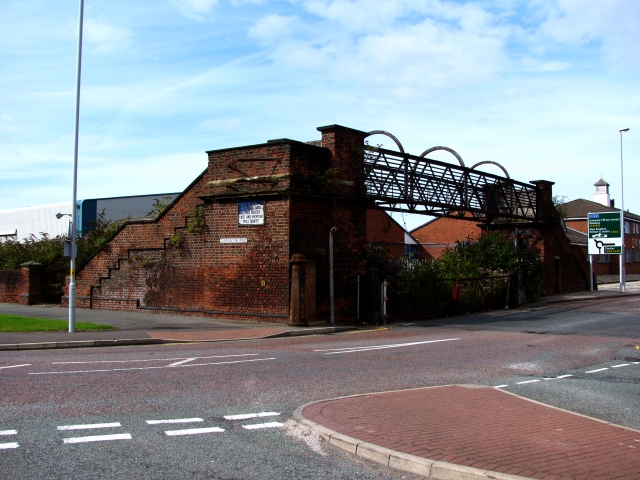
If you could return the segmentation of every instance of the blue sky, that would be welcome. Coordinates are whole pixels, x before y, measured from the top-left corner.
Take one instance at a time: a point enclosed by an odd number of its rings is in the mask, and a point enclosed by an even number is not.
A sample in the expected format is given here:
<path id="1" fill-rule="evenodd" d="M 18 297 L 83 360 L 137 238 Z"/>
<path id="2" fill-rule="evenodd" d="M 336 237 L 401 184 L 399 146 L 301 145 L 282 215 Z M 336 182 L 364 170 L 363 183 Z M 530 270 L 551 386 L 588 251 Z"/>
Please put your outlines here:
<path id="1" fill-rule="evenodd" d="M 408 152 L 418 154 L 435 144 L 454 148 L 469 165 L 485 160 L 500 162 L 519 181 L 546 179 L 556 182 L 555 194 L 592 199 L 594 182 L 602 175 L 611 185 L 611 194 L 620 201 L 619 127 L 631 127 L 624 135 L 625 207 L 640 214 L 640 53 L 640 3 L 636 0 L 502 0 L 469 2 L 440 0 L 136 0 L 86 0 L 81 111 L 78 199 L 181 191 L 206 167 L 206 150 L 253 144 L 284 137 L 305 141 L 319 139 L 316 127 L 336 123 L 362 130 L 385 129 L 398 137 Z M 78 2 L 63 0 L 2 0 L 0 14 L 0 210 L 71 200 L 73 133 Z M 383 137 L 371 137 L 372 143 L 388 144 Z M 409 219 L 409 228 L 421 220 Z"/>

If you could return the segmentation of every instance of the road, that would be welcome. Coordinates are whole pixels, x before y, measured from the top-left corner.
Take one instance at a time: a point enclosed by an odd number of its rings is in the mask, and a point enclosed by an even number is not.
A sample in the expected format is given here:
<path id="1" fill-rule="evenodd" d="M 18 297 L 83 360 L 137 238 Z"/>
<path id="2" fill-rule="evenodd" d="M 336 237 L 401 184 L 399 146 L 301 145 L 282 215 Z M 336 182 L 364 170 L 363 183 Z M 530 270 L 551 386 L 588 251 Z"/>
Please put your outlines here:
<path id="1" fill-rule="evenodd" d="M 640 345 L 640 303 L 633 298 L 615 301 L 601 300 L 392 325 L 389 329 L 320 336 L 233 342 L 58 350 L 0 352 L 0 470 L 3 478 L 198 478 L 239 479 L 308 478 L 411 479 L 410 475 L 358 459 L 327 445 L 290 421 L 292 411 L 305 402 L 354 394 L 457 383 L 471 383 L 495 386 L 539 401 L 640 430 L 640 363 L 614 359 L 619 352 Z"/>

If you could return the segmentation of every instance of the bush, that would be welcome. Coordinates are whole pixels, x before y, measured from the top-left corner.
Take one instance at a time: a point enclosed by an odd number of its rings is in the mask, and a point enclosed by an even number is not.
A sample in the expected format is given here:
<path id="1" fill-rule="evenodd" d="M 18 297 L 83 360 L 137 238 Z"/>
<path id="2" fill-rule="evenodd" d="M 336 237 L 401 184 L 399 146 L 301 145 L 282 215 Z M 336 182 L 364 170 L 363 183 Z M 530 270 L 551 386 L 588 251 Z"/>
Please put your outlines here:
<path id="1" fill-rule="evenodd" d="M 498 232 L 485 232 L 476 239 L 469 238 L 465 241 L 459 241 L 454 248 L 448 249 L 439 260 L 424 262 L 408 259 L 395 259 L 382 245 L 370 245 L 367 250 L 367 283 L 370 287 L 365 289 L 363 300 L 370 303 L 372 309 L 379 300 L 379 282 L 385 279 L 389 281 L 390 314 L 401 316 L 412 315 L 429 316 L 453 313 L 457 311 L 476 311 L 505 305 L 507 281 L 504 277 L 519 271 L 528 300 L 535 300 L 538 296 L 542 273 L 542 264 L 539 250 L 518 248 L 511 238 Z M 464 294 L 461 300 L 455 301 L 452 297 L 453 285 L 460 285 Z"/>
<path id="2" fill-rule="evenodd" d="M 45 233 L 41 233 L 41 238 L 32 235 L 21 242 L 12 239 L 0 244 L 0 270 L 15 270 L 20 268 L 20 264 L 32 261 L 42 264 L 43 280 L 45 287 L 44 297 L 47 301 L 59 301 L 62 294 L 66 276 L 69 272 L 70 266 L 70 260 L 64 257 L 64 245 L 67 235 L 52 237 Z M 92 225 L 93 229 L 83 236 L 78 236 L 76 240 L 77 245 L 76 270 L 82 268 L 89 260 L 110 238 L 127 219 L 116 222 L 104 219 L 105 215 L 103 211 Z"/>

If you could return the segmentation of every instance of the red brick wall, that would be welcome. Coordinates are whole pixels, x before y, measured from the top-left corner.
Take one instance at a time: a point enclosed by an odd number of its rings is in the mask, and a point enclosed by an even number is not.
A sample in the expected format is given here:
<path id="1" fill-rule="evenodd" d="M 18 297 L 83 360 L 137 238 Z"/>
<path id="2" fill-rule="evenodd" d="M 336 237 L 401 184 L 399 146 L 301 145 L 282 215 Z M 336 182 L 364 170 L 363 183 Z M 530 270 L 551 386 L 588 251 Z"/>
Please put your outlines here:
<path id="1" fill-rule="evenodd" d="M 0 270 L 0 302 L 5 303 L 20 303 L 20 293 L 25 292 L 25 287 L 23 284 L 23 278 L 21 270 Z"/>
<path id="2" fill-rule="evenodd" d="M 0 270 L 0 303 L 17 303 L 27 305 L 39 303 L 43 300 L 43 292 L 42 271 L 40 263 L 29 262 L 22 264 L 20 270 Z"/>
<path id="3" fill-rule="evenodd" d="M 458 241 L 466 240 L 468 238 L 476 238 L 481 234 L 481 230 L 476 221 L 465 219 L 461 219 L 442 217 L 434 220 L 412 231 L 411 234 L 421 245 L 424 249 L 426 254 L 425 258 L 440 258 L 448 246 L 453 245 Z"/>

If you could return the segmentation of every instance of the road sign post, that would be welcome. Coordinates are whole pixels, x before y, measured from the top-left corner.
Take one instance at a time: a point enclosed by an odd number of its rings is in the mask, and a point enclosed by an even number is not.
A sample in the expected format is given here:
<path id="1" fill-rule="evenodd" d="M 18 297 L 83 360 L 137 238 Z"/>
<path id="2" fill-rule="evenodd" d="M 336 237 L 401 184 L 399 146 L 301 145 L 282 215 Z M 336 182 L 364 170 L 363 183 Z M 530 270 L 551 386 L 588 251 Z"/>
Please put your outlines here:
<path id="1" fill-rule="evenodd" d="M 588 213 L 588 255 L 622 255 L 623 251 L 622 220 L 621 212 L 604 212 Z"/>

